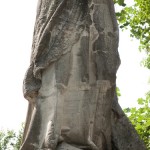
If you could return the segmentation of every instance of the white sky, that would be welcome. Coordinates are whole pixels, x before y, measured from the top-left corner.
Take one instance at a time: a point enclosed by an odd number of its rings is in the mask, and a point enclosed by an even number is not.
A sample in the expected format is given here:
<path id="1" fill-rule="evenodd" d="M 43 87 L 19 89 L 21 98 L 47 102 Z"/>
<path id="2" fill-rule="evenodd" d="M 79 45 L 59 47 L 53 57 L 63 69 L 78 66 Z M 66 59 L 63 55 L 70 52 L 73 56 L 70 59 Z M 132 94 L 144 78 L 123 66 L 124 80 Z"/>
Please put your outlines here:
<path id="1" fill-rule="evenodd" d="M 34 26 L 36 11 L 37 0 L 4 0 L 0 0 L 0 20 L 1 18 L 0 27 L 0 49 L 1 53 L 0 58 L 0 66 L 1 70 L 0 79 L 0 86 L 1 95 L 0 104 L 0 129 L 18 129 L 25 120 L 27 108 L 27 101 L 23 98 L 22 89 L 22 84 L 25 72 L 29 64 L 30 55 L 32 42 L 32 35 Z M 121 91 L 121 97 L 119 101 L 123 108 L 135 106 L 137 98 L 143 97 L 150 87 L 147 83 L 150 75 L 150 71 L 139 66 L 142 59 L 142 54 L 138 52 L 138 45 L 136 40 L 132 41 L 127 31 L 124 33 L 120 33 L 120 43 L 119 50 L 122 63 L 119 69 L 117 76 L 117 84 Z"/>

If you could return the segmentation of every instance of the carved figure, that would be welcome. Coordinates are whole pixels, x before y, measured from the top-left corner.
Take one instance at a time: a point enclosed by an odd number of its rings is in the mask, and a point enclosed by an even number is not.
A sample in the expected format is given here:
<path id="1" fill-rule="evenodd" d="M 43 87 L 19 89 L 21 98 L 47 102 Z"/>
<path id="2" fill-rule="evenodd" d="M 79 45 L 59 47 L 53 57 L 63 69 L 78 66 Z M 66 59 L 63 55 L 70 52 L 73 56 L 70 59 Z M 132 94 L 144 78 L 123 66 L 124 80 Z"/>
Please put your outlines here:
<path id="1" fill-rule="evenodd" d="M 31 64 L 26 74 L 24 81 L 24 96 L 29 102 L 29 106 L 24 134 L 21 150 L 49 150 L 62 149 L 77 150 L 81 149 L 92 150 L 112 150 L 112 125 L 111 121 L 112 111 L 112 104 L 115 98 L 116 78 L 116 72 L 119 66 L 120 62 L 118 51 L 118 28 L 115 16 L 113 3 L 112 0 L 39 0 L 33 40 L 31 59 Z M 113 107 L 118 107 L 117 100 Z"/>

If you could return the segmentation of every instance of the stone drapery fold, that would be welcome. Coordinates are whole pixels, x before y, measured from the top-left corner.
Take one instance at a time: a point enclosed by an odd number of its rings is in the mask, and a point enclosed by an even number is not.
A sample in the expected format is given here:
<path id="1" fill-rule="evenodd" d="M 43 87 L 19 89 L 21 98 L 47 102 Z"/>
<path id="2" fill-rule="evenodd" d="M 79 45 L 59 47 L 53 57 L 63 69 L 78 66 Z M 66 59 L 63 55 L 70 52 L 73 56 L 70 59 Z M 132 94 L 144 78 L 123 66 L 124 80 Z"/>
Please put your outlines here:
<path id="1" fill-rule="evenodd" d="M 75 0 L 71 1 L 67 0 L 39 0 L 35 25 L 32 48 L 31 60 L 29 68 L 26 73 L 24 81 L 23 90 L 25 98 L 29 100 L 33 99 L 41 86 L 41 76 L 42 70 L 43 70 L 48 67 L 50 63 L 52 63 L 56 61 L 64 54 L 70 51 L 72 46 L 78 41 L 81 33 L 87 25 L 88 16 L 86 6 L 87 8 L 87 2 L 83 2 L 82 0 Z"/>

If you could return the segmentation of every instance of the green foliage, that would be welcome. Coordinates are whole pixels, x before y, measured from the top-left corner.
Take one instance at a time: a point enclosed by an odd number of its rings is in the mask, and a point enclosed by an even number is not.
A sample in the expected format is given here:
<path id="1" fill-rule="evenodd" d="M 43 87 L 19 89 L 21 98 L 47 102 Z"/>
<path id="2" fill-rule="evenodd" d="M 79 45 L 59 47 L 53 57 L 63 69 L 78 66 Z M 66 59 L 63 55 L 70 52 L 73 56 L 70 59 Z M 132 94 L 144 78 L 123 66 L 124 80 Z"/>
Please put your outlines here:
<path id="1" fill-rule="evenodd" d="M 116 88 L 116 93 L 119 98 L 121 95 L 120 89 L 117 87 Z"/>
<path id="2" fill-rule="evenodd" d="M 21 143 L 23 132 L 23 125 L 21 129 L 20 129 L 18 133 L 17 133 L 13 130 L 9 130 L 5 131 L 1 130 L 0 133 L 0 150 L 19 150 Z"/>
<path id="3" fill-rule="evenodd" d="M 147 147 L 148 150 L 150 150 L 150 92 L 146 94 L 146 98 L 145 99 L 141 98 L 140 97 L 137 101 L 139 105 L 139 108 L 134 107 L 132 108 L 128 108 L 124 109 L 124 111 L 129 118 L 132 123 L 137 131 L 141 138 L 145 143 Z"/>
<path id="4" fill-rule="evenodd" d="M 142 64 L 149 69 L 150 69 L 150 52 L 147 56 L 147 58 L 142 61 Z"/>
<path id="5" fill-rule="evenodd" d="M 123 1 L 125 0 L 114 0 L 114 3 L 119 5 L 120 6 L 126 6 L 125 2 Z"/>
<path id="6" fill-rule="evenodd" d="M 120 27 L 120 28 L 125 29 L 129 29 L 131 33 L 131 37 L 133 37 L 139 40 L 140 42 L 140 50 L 145 50 L 147 54 L 147 58 L 143 61 L 144 66 L 150 69 L 150 1 L 148 0 L 134 0 L 134 4 L 131 6 L 125 5 L 124 3 L 127 2 L 125 3 L 130 2 L 127 0 L 124 2 L 124 0 L 114 0 L 116 4 L 117 4 L 120 6 L 124 6 L 126 7 L 121 7 L 119 12 L 116 12 L 116 14 Z"/>

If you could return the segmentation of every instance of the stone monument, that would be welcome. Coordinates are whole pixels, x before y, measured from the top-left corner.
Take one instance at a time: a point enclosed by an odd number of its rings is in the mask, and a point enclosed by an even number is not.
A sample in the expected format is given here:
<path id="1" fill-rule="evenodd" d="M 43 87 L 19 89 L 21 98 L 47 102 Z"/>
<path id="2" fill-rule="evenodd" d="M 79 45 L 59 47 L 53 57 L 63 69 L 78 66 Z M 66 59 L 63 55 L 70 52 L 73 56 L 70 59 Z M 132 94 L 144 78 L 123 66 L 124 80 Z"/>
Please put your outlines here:
<path id="1" fill-rule="evenodd" d="M 22 145 L 20 150 L 113 150 L 126 150 L 130 146 L 132 150 L 145 147 L 140 141 L 135 131 L 118 104 L 116 94 L 116 73 L 120 63 L 118 51 L 118 39 L 119 34 L 118 27 L 115 15 L 113 0 L 39 0 L 38 5 L 33 40 L 31 59 L 30 65 L 25 76 L 24 83 L 24 96 L 29 102 L 28 112 L 27 116 Z M 141 146 L 132 146 L 131 143 L 137 143 Z M 130 142 L 126 142 L 126 137 L 130 138 Z M 132 131 L 126 133 L 127 129 Z"/>

